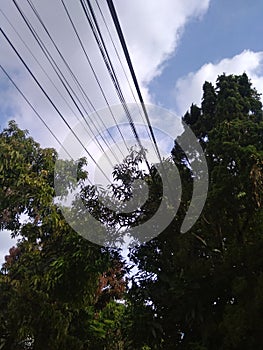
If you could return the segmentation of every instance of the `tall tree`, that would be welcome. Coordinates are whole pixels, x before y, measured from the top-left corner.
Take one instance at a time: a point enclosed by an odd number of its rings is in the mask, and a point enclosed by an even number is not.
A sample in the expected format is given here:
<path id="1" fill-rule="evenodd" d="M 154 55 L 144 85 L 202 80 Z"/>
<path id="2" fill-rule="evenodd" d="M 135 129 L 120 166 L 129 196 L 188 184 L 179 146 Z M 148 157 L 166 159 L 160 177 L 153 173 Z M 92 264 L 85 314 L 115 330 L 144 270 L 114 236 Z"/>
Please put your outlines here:
<path id="1" fill-rule="evenodd" d="M 104 249 L 86 240 L 73 231 L 66 222 L 57 206 L 53 202 L 54 194 L 54 168 L 57 155 L 54 149 L 42 149 L 38 143 L 28 136 L 26 131 L 20 130 L 14 122 L 10 122 L 8 127 L 0 134 L 0 179 L 1 183 L 0 210 L 0 227 L 11 231 L 12 235 L 21 235 L 18 246 L 11 249 L 0 275 L 0 348 L 4 350 L 19 349 L 96 349 L 96 344 L 106 349 L 115 349 L 112 345 L 117 339 L 111 341 L 106 337 L 116 328 L 114 317 L 120 317 L 121 311 L 117 313 L 120 308 L 115 301 L 124 291 L 123 269 L 118 252 Z M 87 175 L 80 167 L 86 162 L 82 159 L 79 163 L 78 180 L 83 182 Z M 72 161 L 64 161 L 64 171 L 71 170 Z M 101 287 L 102 276 L 109 274 L 108 279 L 104 279 L 103 287 L 107 287 L 108 293 Z M 74 184 L 69 182 L 68 189 Z M 27 217 L 26 222 L 21 214 Z M 104 317 L 98 316 L 104 312 Z M 116 312 L 112 312 L 115 306 Z"/>
<path id="2" fill-rule="evenodd" d="M 261 329 L 263 306 L 263 273 L 262 269 L 263 227 L 263 114 L 259 94 L 252 86 L 246 74 L 240 75 L 218 76 L 215 88 L 209 81 L 203 85 L 203 99 L 200 107 L 193 104 L 183 118 L 195 133 L 204 149 L 209 169 L 209 190 L 206 204 L 198 221 L 187 233 L 181 234 L 180 229 L 191 200 L 194 176 L 189 158 L 199 163 L 198 154 L 190 146 L 188 157 L 177 142 L 172 151 L 172 159 L 163 162 L 169 180 L 172 170 L 168 167 L 174 162 L 180 173 L 183 186 L 182 200 L 176 217 L 159 236 L 130 250 L 129 256 L 139 272 L 131 277 L 128 289 L 124 278 L 125 266 L 116 250 L 104 249 L 91 243 L 75 233 L 68 225 L 54 203 L 54 166 L 57 156 L 53 149 L 43 149 L 12 122 L 0 135 L 1 156 L 0 171 L 0 229 L 10 229 L 13 235 L 20 234 L 22 238 L 17 247 L 12 248 L 0 275 L 0 349 L 108 349 L 146 350 L 154 349 L 235 350 L 260 348 L 263 341 Z M 113 173 L 116 183 L 111 186 L 111 195 L 104 191 L 105 202 L 115 200 L 120 210 L 114 211 L 99 203 L 101 194 L 95 187 L 85 186 L 86 173 L 82 168 L 86 159 L 79 160 L 78 181 L 81 186 L 80 198 L 96 219 L 106 226 L 114 239 L 119 239 L 119 227 L 131 228 L 145 222 L 157 212 L 164 191 L 162 182 L 155 166 L 148 175 L 139 168 L 144 154 L 133 151 Z M 149 186 L 149 197 L 146 203 L 132 214 L 122 212 L 132 195 L 135 179 L 145 180 Z M 74 184 L 70 177 L 61 176 L 60 181 L 67 181 L 64 191 L 70 190 Z M 62 172 L 69 172 L 74 162 L 65 160 Z M 135 239 L 139 242 L 149 239 L 149 234 L 143 233 Z M 28 215 L 28 223 L 21 220 L 21 214 Z M 153 228 L 152 238 L 158 230 L 158 221 Z M 76 214 L 81 216 L 81 208 L 76 206 Z M 118 204 L 118 198 L 124 201 Z"/>
<path id="3" fill-rule="evenodd" d="M 131 257 L 138 265 L 140 271 L 129 293 L 135 311 L 145 318 L 146 329 L 144 335 L 148 334 L 148 345 L 153 349 L 223 349 L 234 350 L 259 348 L 262 344 L 261 321 L 263 308 L 262 287 L 262 271 L 263 221 L 262 201 L 263 187 L 263 113 L 259 95 L 252 86 L 246 74 L 240 76 L 226 75 L 219 76 L 215 87 L 210 83 L 206 82 L 203 87 L 204 92 L 201 107 L 193 105 L 183 119 L 192 129 L 201 142 L 208 162 L 210 181 L 207 201 L 199 220 L 190 231 L 183 235 L 178 232 L 193 189 L 187 184 L 191 178 L 191 169 L 185 165 L 185 156 L 176 143 L 172 154 L 181 174 L 182 180 L 186 187 L 179 212 L 173 223 L 155 239 L 130 252 Z M 140 348 L 145 342 L 145 336 L 137 340 L 136 348 Z M 134 328 L 136 332 L 136 322 Z"/>

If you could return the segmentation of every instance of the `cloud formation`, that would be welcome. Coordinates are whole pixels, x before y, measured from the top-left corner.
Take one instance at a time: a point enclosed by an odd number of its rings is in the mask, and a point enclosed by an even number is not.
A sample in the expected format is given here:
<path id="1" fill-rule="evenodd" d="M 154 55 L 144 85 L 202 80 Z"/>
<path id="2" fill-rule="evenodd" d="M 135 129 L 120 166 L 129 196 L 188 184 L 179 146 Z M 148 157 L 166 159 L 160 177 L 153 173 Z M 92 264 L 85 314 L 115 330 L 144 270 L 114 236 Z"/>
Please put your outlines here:
<path id="1" fill-rule="evenodd" d="M 184 27 L 191 18 L 199 18 L 207 11 L 210 0 L 166 0 L 158 1 L 144 0 L 126 1 L 116 0 L 115 4 L 127 43 L 135 70 L 138 79 L 146 102 L 154 102 L 148 87 L 151 80 L 162 72 L 165 62 L 175 51 Z M 35 0 L 34 5 L 41 15 L 50 32 L 64 56 L 97 109 L 105 108 L 106 103 L 96 82 L 93 75 L 60 2 L 52 0 Z M 67 132 L 59 117 L 35 84 L 22 67 L 10 48 L 5 43 L 1 48 L 1 63 L 7 68 L 33 104 L 51 127 L 62 140 Z M 92 63 L 107 97 L 109 104 L 115 104 L 119 102 L 112 83 L 107 73 L 101 57 L 79 3 L 73 5 L 72 1 L 65 1 L 89 55 Z M 72 125 L 76 124 L 77 119 L 47 78 L 37 63 L 31 56 L 4 17 L 0 14 L 4 28 L 31 68 L 68 121 Z M 54 140 L 32 112 L 14 90 L 10 94 L 9 89 L 7 99 L 14 112 L 14 117 L 22 128 L 27 128 L 45 146 L 52 144 L 55 145 Z M 58 88 L 78 115 L 78 112 L 63 89 L 56 76 L 23 22 L 11 0 L 1 3 L 1 8 L 8 17 L 12 23 L 16 23 L 16 28 Z M 125 97 L 128 102 L 134 102 L 130 89 L 117 58 L 102 20 L 98 17 L 99 21 Z M 19 3 L 42 39 L 46 44 L 50 41 L 26 3 Z M 123 63 L 124 58 L 105 2 L 100 3 Z M 49 43 L 48 45 L 56 61 L 64 73 L 74 85 L 59 56 Z"/>
<path id="2" fill-rule="evenodd" d="M 161 1 L 143 0 L 145 1 L 138 0 L 126 2 L 120 0 L 116 2 L 116 6 L 119 13 L 123 30 L 127 40 L 134 65 L 141 83 L 145 86 L 155 77 L 162 72 L 163 65 L 166 60 L 175 50 L 182 33 L 184 27 L 191 18 L 199 18 L 208 10 L 210 0 L 188 0 L 184 1 L 178 0 L 165 0 Z"/>
<path id="3" fill-rule="evenodd" d="M 224 73 L 229 74 L 234 74 L 238 75 L 246 72 L 252 83 L 259 93 L 263 93 L 263 52 L 254 52 L 249 50 L 245 50 L 232 58 L 226 58 L 216 63 L 208 63 L 204 65 L 196 72 L 192 72 L 185 76 L 179 79 L 176 83 L 173 94 L 176 102 L 175 108 L 179 116 L 184 115 L 191 105 L 193 103 L 200 105 L 202 96 L 202 86 L 206 80 L 214 84 L 218 76 Z"/>
<path id="4" fill-rule="evenodd" d="M 139 81 L 144 98 L 146 102 L 154 102 L 148 87 L 151 80 L 162 72 L 165 62 L 175 51 L 185 26 L 192 18 L 200 18 L 208 9 L 210 0 L 161 0 L 157 1 L 147 0 L 135 0 L 131 1 L 115 0 L 115 5 L 123 30 L 137 77 Z M 34 5 L 41 15 L 52 36 L 96 108 L 100 109 L 106 106 L 79 44 L 59 0 L 35 0 Z M 0 19 L 2 27 L 60 110 L 63 115 L 72 126 L 77 123 L 77 119 L 47 78 L 44 72 L 17 35 L 20 34 L 23 40 L 28 46 L 75 113 L 76 109 L 66 94 L 43 54 L 32 37 L 11 0 L 6 0 L 0 4 Z M 68 130 L 21 64 L 6 42 L 1 37 L 0 56 L 0 62 L 12 77 L 59 139 L 63 142 Z M 43 147 L 58 147 L 57 143 L 47 130 L 2 73 L 0 73 L 0 115 L 2 129 L 7 119 L 15 119 L 21 128 L 29 130 L 31 135 L 39 141 Z M 81 9 L 79 2 L 65 0 L 66 3 L 89 55 L 92 63 L 110 104 L 117 104 L 118 100 L 113 87 Z M 61 59 L 54 49 L 26 2 L 18 2 L 37 32 L 50 49 L 56 62 L 70 81 L 71 79 L 63 67 Z M 100 22 L 119 79 L 127 102 L 134 102 L 133 98 L 103 23 L 100 18 Z M 124 63 L 124 58 L 105 2 L 99 1 L 119 53 Z M 2 234 L 0 258 L 13 243 L 8 237 L 8 233 Z M 159 145 L 165 149 L 166 143 L 162 145 L 162 139 Z M 3 13 L 8 17 L 9 24 Z M 10 23 L 14 25 L 13 29 Z"/>

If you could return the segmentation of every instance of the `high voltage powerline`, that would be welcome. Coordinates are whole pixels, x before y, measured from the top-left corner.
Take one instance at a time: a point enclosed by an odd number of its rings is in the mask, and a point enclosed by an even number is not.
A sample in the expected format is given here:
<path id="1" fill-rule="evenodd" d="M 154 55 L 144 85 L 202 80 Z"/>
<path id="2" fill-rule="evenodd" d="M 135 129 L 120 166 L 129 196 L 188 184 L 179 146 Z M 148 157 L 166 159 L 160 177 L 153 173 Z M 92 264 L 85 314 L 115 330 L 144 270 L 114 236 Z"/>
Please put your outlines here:
<path id="1" fill-rule="evenodd" d="M 140 148 L 144 151 L 143 145 L 126 102 L 122 89 L 100 27 L 96 15 L 90 0 L 79 0 L 93 35 L 106 68 L 125 113 L 134 136 Z M 100 148 L 105 154 L 106 158 L 111 162 L 106 153 L 104 147 L 100 144 L 96 134 L 94 132 L 87 121 L 85 115 L 90 116 L 79 97 L 66 77 L 43 41 L 18 4 L 17 0 L 12 0 L 14 4 L 39 47 L 53 69 L 77 110 L 94 137 Z M 157 143 L 142 96 L 123 35 L 114 6 L 112 1 L 106 0 L 123 49 L 130 73 L 138 95 L 141 106 L 147 122 L 148 127 L 147 132 L 161 163 L 162 162 Z M 95 113 L 107 132 L 109 136 L 122 153 L 122 151 L 118 146 L 86 92 L 66 60 L 55 41 L 52 37 L 39 12 L 31 0 L 27 0 L 28 5 L 43 28 L 47 36 L 56 50 L 59 56 L 69 73 L 80 94 L 87 104 Z M 59 115 L 62 120 L 73 134 L 83 148 L 105 177 L 109 181 L 108 177 L 85 146 L 46 91 L 41 84 L 3 29 L 0 27 L 0 31 L 42 92 Z M 119 127 L 104 91 L 75 24 L 64 0 L 60 0 L 83 52 L 113 119 L 121 137 L 127 149 L 128 149 L 124 136 Z M 138 105 L 130 83 L 112 37 L 104 15 L 97 0 L 95 0 L 96 4 L 109 36 L 117 57 L 124 73 L 134 99 L 137 105 Z M 4 15 L 18 36 L 47 77 L 61 97 L 76 117 L 81 122 L 69 104 L 43 67 L 25 42 L 17 32 L 5 15 Z M 112 150 L 108 141 L 102 134 L 101 138 L 112 154 L 117 158 L 116 154 Z M 34 108 L 30 102 L 11 78 L 12 83 L 21 94 L 30 106 Z M 100 136 L 100 131 L 91 117 L 89 120 Z M 39 118 L 50 131 L 52 131 L 46 122 L 42 118 Z M 143 151 L 145 161 L 150 173 L 150 166 Z M 5 70 L 4 72 L 10 79 L 11 77 Z M 37 111 L 33 109 L 38 116 Z M 141 116 L 142 116 L 140 108 L 139 109 Z M 56 139 L 57 143 L 60 140 Z"/>
<path id="2" fill-rule="evenodd" d="M 55 139 L 63 150 L 64 150 L 71 160 L 73 160 L 72 156 L 70 154 L 66 148 L 65 148 L 61 142 L 53 132 L 51 129 L 35 108 L 22 91 L 14 81 L 1 64 L 0 63 L 0 67 L 1 69 L 10 81 L 21 95 L 23 98 L 34 112 L 44 125 Z"/>
<path id="3" fill-rule="evenodd" d="M 71 111 L 75 116 L 80 123 L 82 124 L 82 122 L 78 116 L 76 114 L 68 102 L 57 87 L 48 74 L 39 61 L 18 32 L 9 20 L 3 11 L 0 8 L 0 11 L 21 41 L 23 44 L 27 49 L 36 62 L 43 72 L 57 92 Z M 26 99 L 24 94 L 22 92 L 17 86 L 14 82 L 14 81 L 10 79 L 10 75 L 8 75 L 8 77 L 11 81 L 12 83 L 20 93 L 26 100 L 29 105 L 28 100 L 29 99 Z M 88 131 L 85 126 L 84 124 L 83 126 L 86 132 L 90 135 Z M 104 150 L 98 141 L 100 148 L 101 148 L 103 152 Z M 92 133 L 94 138 L 96 138 L 96 134 Z M 52 64 L 52 62 L 50 62 L 49 57 L 46 56 L 50 63 Z M 6 70 L 4 74 L 7 74 Z M 35 109 L 34 112 L 36 113 Z"/>
<path id="4" fill-rule="evenodd" d="M 44 89 L 35 76 L 22 57 L 12 43 L 1 27 L 0 31 L 6 40 L 20 60 L 33 79 L 51 104 L 60 117 L 80 144 L 101 172 L 109 182 L 111 182 L 108 176 L 94 158 L 80 139 L 79 137 L 71 127 L 67 121 L 57 107 L 51 98 Z"/>
<path id="5" fill-rule="evenodd" d="M 104 91 L 93 66 L 82 41 L 79 34 L 66 5 L 65 4 L 64 0 L 60 0 L 65 10 L 69 20 L 71 24 L 79 42 L 82 49 L 96 81 L 98 85 L 102 95 L 106 103 L 112 117 L 116 126 L 127 149 L 128 151 L 128 147 L 127 145 L 124 137 L 117 122 L 115 117 L 110 106 L 107 98 L 104 92 Z M 121 153 L 123 153 L 122 152 L 118 145 L 117 146 Z M 112 136 L 109 132 L 109 135 L 112 139 Z"/>
<path id="6" fill-rule="evenodd" d="M 145 115 L 146 119 L 152 139 L 159 159 L 162 164 L 162 160 L 161 157 L 155 136 L 150 121 L 144 101 L 142 96 L 136 75 L 131 61 L 130 56 L 124 37 L 119 21 L 114 5 L 112 0 L 107 0 L 107 3 L 117 32 L 121 43 L 130 72 L 141 104 L 143 111 Z"/>
<path id="7" fill-rule="evenodd" d="M 126 80 L 128 84 L 130 91 L 137 106 L 138 104 L 135 95 L 130 82 L 127 74 L 125 70 L 124 65 L 122 62 L 116 46 L 115 44 L 105 17 L 103 13 L 100 5 L 98 1 L 99 0 L 95 0 L 96 4 L 98 8 L 104 24 L 108 34 L 113 47 L 117 58 L 120 64 Z M 143 121 L 144 121 L 143 118 L 142 113 L 140 108 L 138 108 Z M 150 139 L 151 137 L 148 128 L 147 129 L 147 133 L 149 137 Z"/>
<path id="8" fill-rule="evenodd" d="M 142 145 L 141 141 L 135 126 L 133 120 L 126 102 L 117 76 L 110 57 L 104 40 L 102 35 L 92 6 L 89 0 L 85 2 L 84 0 L 80 0 L 82 7 L 92 31 L 106 67 L 112 81 L 117 94 L 120 101 L 122 105 L 134 136 L 144 156 L 145 161 L 150 173 L 150 166 L 145 155 L 144 149 Z"/>
<path id="9" fill-rule="evenodd" d="M 88 123 L 83 113 L 78 104 L 78 102 L 88 117 L 89 115 L 84 106 L 70 85 L 67 80 L 50 53 L 46 46 L 33 28 L 28 20 L 15 0 L 13 0 L 19 12 L 26 24 L 32 34 L 40 47 L 45 56 L 48 60 L 58 77 L 63 86 L 66 90 L 75 106 L 79 112 L 85 122 L 85 123 L 93 135 L 99 146 L 101 150 L 105 153 L 105 151 L 100 142 Z M 80 88 L 82 93 L 84 93 L 92 107 L 95 112 L 101 121 L 100 116 L 93 105 L 91 101 L 78 81 L 78 80 L 66 61 L 58 47 L 51 36 L 40 16 L 37 12 L 35 8 L 33 7 L 34 12 L 44 29 L 58 53 L 61 58 L 63 62 L 66 66 L 74 80 Z M 100 133 L 99 129 L 94 122 L 92 118 L 89 117 L 90 122 L 96 130 L 98 134 Z M 104 143 L 110 150 L 110 146 L 107 140 L 103 136 L 102 138 Z M 113 165 L 106 152 L 105 156 L 111 165 L 112 167 Z M 119 161 L 115 153 L 111 150 L 117 161 Z M 34 6 L 31 3 L 30 6 Z"/>

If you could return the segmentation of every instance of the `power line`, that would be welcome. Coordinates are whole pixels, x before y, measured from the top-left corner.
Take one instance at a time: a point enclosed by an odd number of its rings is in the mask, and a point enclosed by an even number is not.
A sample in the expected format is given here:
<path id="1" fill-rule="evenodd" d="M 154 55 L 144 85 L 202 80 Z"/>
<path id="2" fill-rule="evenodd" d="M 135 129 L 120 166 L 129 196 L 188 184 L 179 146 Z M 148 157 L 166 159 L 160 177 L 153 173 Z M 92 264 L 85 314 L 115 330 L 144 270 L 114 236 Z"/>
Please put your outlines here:
<path id="1" fill-rule="evenodd" d="M 71 160 L 72 161 L 74 161 L 73 157 L 70 154 L 61 142 L 53 132 L 51 129 L 35 108 L 22 91 L 14 81 L 1 64 L 0 63 L 0 67 L 4 73 L 17 90 L 30 107 L 41 121 L 55 139 Z M 88 181 L 93 187 L 93 185 L 88 177 Z"/>
<path id="2" fill-rule="evenodd" d="M 110 183 L 111 182 L 109 178 L 104 171 L 96 161 L 89 151 L 87 149 L 73 129 L 71 127 L 67 121 L 57 107 L 45 90 L 39 82 L 22 57 L 12 43 L 2 28 L 0 28 L 0 32 L 1 32 L 5 39 L 11 47 L 18 57 L 35 82 L 41 90 L 42 92 L 51 104 L 60 117 L 69 129 L 80 144 L 95 164 L 104 176 L 109 182 Z"/>
<path id="3" fill-rule="evenodd" d="M 73 157 L 70 154 L 61 142 L 53 132 L 51 129 L 35 108 L 22 91 L 14 81 L 1 64 L 0 63 L 0 67 L 4 73 L 17 90 L 30 107 L 41 121 L 55 139 L 71 160 L 72 161 L 74 161 Z M 93 187 L 93 185 L 88 177 L 88 181 Z"/>
<path id="4" fill-rule="evenodd" d="M 79 87 L 80 91 L 84 97 L 84 99 L 86 98 L 95 113 L 98 117 L 106 131 L 115 144 L 116 143 L 109 131 L 103 120 L 100 116 L 98 112 L 92 102 L 79 82 L 75 75 L 66 61 L 60 50 L 56 44 L 47 28 L 44 23 L 41 17 L 31 0 L 27 0 L 31 8 L 41 24 L 51 41 L 63 62 L 66 66 L 78 87 Z M 106 100 L 106 96 L 96 74 L 91 62 L 88 57 L 85 49 L 85 54 L 97 83 L 99 86 L 103 96 Z M 118 130 L 120 133 L 124 141 L 124 143 L 128 151 L 128 147 L 123 136 L 119 127 L 116 122 L 116 120 L 110 108 L 110 110 Z M 117 156 L 103 136 L 102 138 L 111 152 L 115 157 L 118 163 L 119 161 Z M 89 118 L 91 122 L 97 131 L 100 135 L 100 131 L 91 118 Z M 118 145 L 117 146 L 122 155 L 124 155 Z M 85 109 L 78 98 L 78 100 L 84 110 Z M 107 153 L 104 152 L 107 158 L 108 158 Z M 66 9 L 65 5 L 63 9 Z M 80 39 L 79 36 L 76 37 Z M 96 135 L 93 136 L 96 138 Z M 109 106 L 108 102 L 107 103 Z M 68 15 L 68 11 L 67 12 Z"/>
<path id="5" fill-rule="evenodd" d="M 69 65 L 66 61 L 60 50 L 55 42 L 37 10 L 31 1 L 27 0 L 31 8 L 51 41 L 63 62 L 67 68 L 78 87 L 81 93 L 87 100 L 110 136 L 112 138 L 105 124 L 95 108 L 92 102 L 88 96 L 72 70 Z M 104 153 L 110 164 L 113 165 L 107 154 L 104 150 L 99 141 L 97 137 L 93 132 L 89 124 L 88 124 L 84 115 L 64 84 L 63 84 L 69 94 L 71 99 L 89 128 L 91 131 L 103 153 Z M 89 115 L 82 103 L 71 87 L 69 83 L 67 83 L 69 88 L 72 92 L 83 109 L 87 115 Z M 110 146 L 107 140 L 102 136 L 101 137 L 105 144 L 111 151 L 118 163 L 119 161 L 117 155 L 113 151 Z M 100 130 L 95 124 L 92 118 L 88 117 L 93 126 L 96 130 L 98 134 L 100 134 Z M 49 55 L 57 68 L 58 68 L 63 77 L 64 77 L 60 70 L 54 61 L 51 55 Z"/>
<path id="6" fill-rule="evenodd" d="M 108 25 L 105 17 L 99 4 L 98 0 L 95 0 L 96 3 L 105 26 L 108 34 L 110 38 L 112 44 L 116 55 L 120 64 L 126 80 L 128 84 L 130 91 L 137 106 L 138 104 L 135 95 L 128 77 L 123 64 L 122 62 L 116 46 L 115 44 L 112 36 Z M 139 112 L 143 121 L 143 116 L 140 108 L 138 108 L 139 110 Z M 147 133 L 149 137 L 150 139 L 151 137 L 148 128 L 147 129 Z"/>
<path id="7" fill-rule="evenodd" d="M 23 44 L 29 52 L 36 62 L 40 68 L 52 85 L 71 111 L 76 117 L 80 122 L 81 122 L 77 115 L 76 115 L 74 111 L 66 99 L 62 94 L 58 88 L 52 80 L 44 68 L 39 61 L 30 48 L 19 33 L 8 18 L 4 12 L 0 9 L 0 11 L 1 13 L 12 28 Z M 14 83 L 11 79 L 12 83 Z M 87 132 L 87 133 L 89 132 L 85 129 Z"/>
<path id="8" fill-rule="evenodd" d="M 14 3 L 19 12 L 36 41 L 50 64 L 54 70 L 60 81 L 65 89 L 69 95 L 75 106 L 79 112 L 96 141 L 112 167 L 114 166 L 101 144 L 96 135 L 93 131 L 91 127 L 88 123 L 82 111 L 77 103 L 75 99 L 76 98 L 87 115 L 89 115 L 85 108 L 74 91 L 71 87 L 61 70 L 55 61 L 47 48 L 28 20 L 23 12 L 19 6 L 16 2 L 16 0 L 13 0 Z M 49 33 L 48 34 L 51 39 L 53 44 L 59 53 L 62 58 L 62 55 Z M 101 133 L 91 118 L 89 118 L 94 128 L 96 129 L 97 133 Z M 63 61 L 66 65 L 72 75 L 74 74 L 63 57 Z M 110 148 L 110 146 L 103 136 L 102 137 L 103 141 L 108 148 Z M 41 22 L 39 23 L 44 24 L 38 14 L 38 18 Z M 74 113 L 78 120 L 80 121 L 76 114 Z M 115 156 L 118 163 L 118 160 L 116 154 Z M 77 82 L 77 79 L 74 75 L 74 77 Z M 45 27 L 46 31 L 48 29 Z M 73 95 L 76 97 L 74 99 Z"/>
<path id="9" fill-rule="evenodd" d="M 152 139 L 154 143 L 157 154 L 160 161 L 162 163 L 161 157 L 155 136 L 152 128 L 146 108 L 140 89 L 136 75 L 132 64 L 127 46 L 124 37 L 118 18 L 114 5 L 112 0 L 107 0 L 107 3 L 117 32 L 125 55 L 128 66 L 130 70 L 135 87 L 146 119 Z"/>
<path id="10" fill-rule="evenodd" d="M 101 84 L 95 71 L 92 64 L 88 54 L 78 32 L 76 27 L 68 10 L 68 9 L 65 4 L 64 0 L 61 0 L 63 6 L 65 10 L 69 20 L 77 37 L 81 47 L 87 60 L 96 81 L 100 89 L 102 95 L 105 101 L 113 119 L 118 130 L 125 145 L 128 151 L 128 147 L 127 145 L 124 137 L 122 133 L 114 115 L 112 111 L 108 101 Z M 109 135 L 114 142 L 115 142 L 112 136 L 107 129 Z M 118 144 L 117 145 L 117 146 L 122 155 L 124 156 Z"/>
<path id="11" fill-rule="evenodd" d="M 98 46 L 109 74 L 114 86 L 121 103 L 128 119 L 131 129 L 137 142 L 140 147 L 143 154 L 147 166 L 150 173 L 150 166 L 146 158 L 143 146 L 140 139 L 135 126 L 131 115 L 124 97 L 115 71 L 107 49 L 102 35 L 94 12 L 91 4 L 89 0 L 86 1 L 87 5 L 85 4 L 84 0 L 80 0 L 83 9 Z"/>
<path id="12" fill-rule="evenodd" d="M 121 45 L 123 49 L 128 66 L 138 95 L 148 126 L 155 147 L 156 153 L 159 159 L 162 170 L 171 194 L 174 193 L 173 188 L 172 188 L 165 169 L 161 156 L 157 143 L 150 121 L 144 101 L 142 96 L 136 75 L 133 67 L 127 46 L 125 40 L 120 24 L 117 13 L 116 11 L 112 0 L 107 0 L 107 3 L 114 23 Z"/>
<path id="13" fill-rule="evenodd" d="M 8 73 L 0 63 L 0 67 L 1 69 L 10 81 L 21 95 L 34 112 L 41 121 L 52 135 L 55 139 L 57 142 L 63 149 L 71 159 L 72 160 L 73 160 L 72 156 L 70 154 L 63 145 L 47 124 L 45 121 L 37 111 L 22 91 L 14 81 Z"/>

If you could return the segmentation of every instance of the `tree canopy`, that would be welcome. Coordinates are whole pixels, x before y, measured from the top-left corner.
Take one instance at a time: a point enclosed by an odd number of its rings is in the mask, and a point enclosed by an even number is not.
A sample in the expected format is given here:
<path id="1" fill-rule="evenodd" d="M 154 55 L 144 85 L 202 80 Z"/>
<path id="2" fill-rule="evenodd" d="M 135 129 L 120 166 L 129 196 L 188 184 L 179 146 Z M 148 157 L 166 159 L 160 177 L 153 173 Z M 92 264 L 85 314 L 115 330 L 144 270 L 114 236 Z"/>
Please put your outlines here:
<path id="1" fill-rule="evenodd" d="M 259 94 L 252 87 L 247 75 L 238 76 L 219 76 L 215 87 L 209 82 L 204 82 L 202 103 L 200 107 L 193 105 L 183 118 L 195 133 L 203 147 L 207 159 L 209 171 L 209 189 L 206 204 L 198 221 L 192 229 L 184 235 L 180 235 L 178 222 L 185 212 L 191 188 L 188 184 L 191 170 L 184 165 L 184 156 L 176 143 L 172 152 L 174 159 L 180 166 L 181 177 L 185 183 L 185 194 L 182 200 L 179 216 L 158 238 L 131 252 L 132 259 L 137 262 L 144 273 L 139 281 L 135 281 L 132 288 L 128 293 L 131 299 L 142 305 L 145 317 L 154 322 L 150 331 L 155 339 L 151 348 L 176 349 L 257 349 L 262 343 L 261 323 L 263 302 L 262 293 L 262 236 L 263 146 L 263 122 L 262 107 Z M 145 312 L 145 306 L 150 299 L 152 305 Z"/>
<path id="2" fill-rule="evenodd" d="M 188 232 L 181 234 L 180 228 L 189 206 L 193 189 L 193 173 L 184 152 L 176 141 L 170 159 L 165 161 L 164 166 L 169 171 L 169 164 L 176 164 L 180 174 L 183 190 L 179 210 L 170 225 L 155 238 L 129 249 L 129 261 L 124 261 L 119 250 L 100 247 L 78 235 L 68 224 L 54 201 L 54 170 L 57 154 L 54 149 L 44 149 L 13 122 L 0 134 L 0 229 L 10 230 L 12 235 L 21 237 L 16 247 L 11 248 L 0 274 L 0 350 L 41 349 L 113 349 L 142 350 L 161 349 L 226 350 L 259 349 L 263 342 L 261 323 L 263 312 L 263 234 L 263 115 L 260 97 L 245 73 L 241 75 L 219 75 L 215 86 L 209 82 L 204 82 L 201 106 L 192 105 L 182 119 L 192 129 L 203 148 L 208 165 L 209 175 L 209 189 L 206 204 L 196 224 Z M 81 190 L 81 198 L 96 218 L 110 228 L 114 238 L 118 239 L 120 225 L 131 226 L 144 222 L 156 212 L 163 194 L 162 183 L 154 165 L 148 175 L 140 169 L 142 154 L 133 150 L 123 163 L 115 168 L 113 175 L 118 184 L 112 185 L 110 200 L 121 199 L 125 201 L 131 197 L 132 182 L 136 179 L 145 179 L 149 186 L 149 198 L 144 206 L 133 215 L 120 215 L 98 205 L 99 194 L 95 188 L 84 183 L 88 175 L 84 169 L 85 159 L 79 160 L 78 180 Z M 63 162 L 64 169 L 70 169 L 74 161 Z M 128 273 L 134 265 L 137 273 Z M 69 191 L 74 184 L 67 183 Z M 104 191 L 105 198 L 110 195 Z"/>

